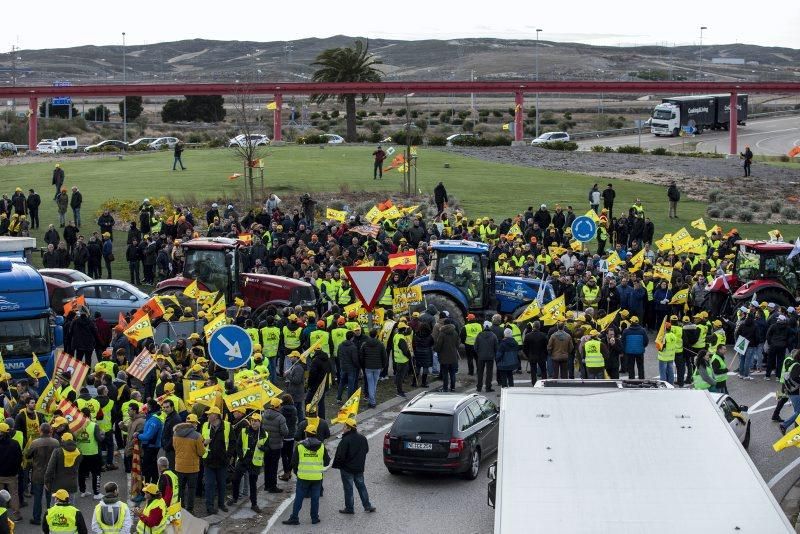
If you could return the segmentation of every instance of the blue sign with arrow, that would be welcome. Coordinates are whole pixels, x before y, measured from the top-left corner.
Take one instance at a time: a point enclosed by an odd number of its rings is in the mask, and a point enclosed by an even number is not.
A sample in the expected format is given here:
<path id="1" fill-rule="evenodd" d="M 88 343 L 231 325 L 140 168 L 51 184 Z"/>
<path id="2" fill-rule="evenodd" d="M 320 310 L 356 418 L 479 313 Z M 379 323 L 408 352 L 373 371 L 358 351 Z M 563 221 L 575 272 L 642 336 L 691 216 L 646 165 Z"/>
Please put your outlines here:
<path id="1" fill-rule="evenodd" d="M 232 325 L 227 325 L 219 328 L 213 332 L 208 344 L 208 349 L 211 360 L 220 367 L 227 369 L 237 369 L 246 365 L 249 361 L 252 355 L 253 347 L 253 343 L 250 337 L 245 330 L 238 326 Z"/>
<path id="2" fill-rule="evenodd" d="M 578 216 L 573 222 L 571 226 L 572 235 L 578 242 L 587 242 L 594 238 L 597 229 L 597 225 L 593 219 L 587 216 Z"/>

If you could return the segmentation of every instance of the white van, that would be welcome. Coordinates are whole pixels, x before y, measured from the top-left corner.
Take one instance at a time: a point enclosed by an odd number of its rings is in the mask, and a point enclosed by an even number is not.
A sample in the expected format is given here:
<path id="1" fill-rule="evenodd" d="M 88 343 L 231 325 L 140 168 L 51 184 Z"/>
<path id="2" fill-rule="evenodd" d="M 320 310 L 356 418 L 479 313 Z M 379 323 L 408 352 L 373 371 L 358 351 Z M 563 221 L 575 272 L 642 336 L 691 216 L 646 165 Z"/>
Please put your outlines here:
<path id="1" fill-rule="evenodd" d="M 78 140 L 74 137 L 61 137 L 56 140 L 56 144 L 59 152 L 76 152 L 78 149 Z"/>

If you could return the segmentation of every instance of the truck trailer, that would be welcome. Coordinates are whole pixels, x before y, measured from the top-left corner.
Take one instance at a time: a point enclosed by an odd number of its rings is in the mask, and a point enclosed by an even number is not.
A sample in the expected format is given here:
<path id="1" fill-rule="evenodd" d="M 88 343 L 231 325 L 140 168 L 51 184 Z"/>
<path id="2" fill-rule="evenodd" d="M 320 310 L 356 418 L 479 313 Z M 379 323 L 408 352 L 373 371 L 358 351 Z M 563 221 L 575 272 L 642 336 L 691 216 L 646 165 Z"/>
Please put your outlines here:
<path id="1" fill-rule="evenodd" d="M 501 397 L 498 463 L 489 469 L 489 501 L 495 505 L 495 534 L 525 533 L 650 534 L 733 532 L 768 534 L 793 533 L 794 529 L 711 396 L 705 391 L 656 388 L 606 388 L 557 387 L 551 388 L 505 388 Z"/>
<path id="2" fill-rule="evenodd" d="M 671 97 L 662 99 L 662 103 L 656 106 L 652 114 L 650 127 L 653 134 L 657 136 L 678 136 L 682 129 L 689 126 L 693 128 L 693 133 L 700 134 L 705 130 L 725 130 L 729 129 L 730 95 L 723 94 L 719 95 L 699 95 Z M 744 125 L 748 115 L 748 94 L 740 94 L 737 98 L 737 124 Z"/>

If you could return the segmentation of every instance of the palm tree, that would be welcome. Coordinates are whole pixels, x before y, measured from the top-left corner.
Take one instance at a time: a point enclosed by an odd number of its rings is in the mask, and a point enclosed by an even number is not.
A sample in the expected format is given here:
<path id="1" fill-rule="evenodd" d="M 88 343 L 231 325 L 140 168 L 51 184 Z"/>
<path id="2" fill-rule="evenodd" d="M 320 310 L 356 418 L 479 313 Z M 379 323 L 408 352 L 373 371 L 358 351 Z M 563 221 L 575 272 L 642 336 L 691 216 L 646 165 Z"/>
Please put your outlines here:
<path id="1" fill-rule="evenodd" d="M 384 73 L 374 67 L 383 63 L 368 52 L 368 42 L 356 40 L 353 47 L 343 47 L 328 49 L 320 53 L 312 65 L 320 67 L 313 73 L 313 81 L 318 82 L 380 82 Z M 350 93 L 341 95 L 319 94 L 311 95 L 311 101 L 320 104 L 324 102 L 329 98 L 334 97 L 340 102 L 345 102 L 347 127 L 347 141 L 356 141 L 356 93 Z M 382 104 L 385 94 L 360 94 L 362 104 L 367 102 L 371 98 L 378 99 Z"/>

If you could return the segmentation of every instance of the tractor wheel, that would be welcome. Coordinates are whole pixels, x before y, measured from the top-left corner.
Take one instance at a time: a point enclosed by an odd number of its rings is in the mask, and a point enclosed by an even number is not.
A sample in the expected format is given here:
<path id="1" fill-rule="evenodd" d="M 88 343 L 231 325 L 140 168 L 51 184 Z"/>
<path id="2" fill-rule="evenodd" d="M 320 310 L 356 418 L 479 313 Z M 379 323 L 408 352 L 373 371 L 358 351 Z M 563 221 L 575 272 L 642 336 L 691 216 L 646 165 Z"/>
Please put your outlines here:
<path id="1" fill-rule="evenodd" d="M 460 331 L 464 324 L 465 320 L 464 313 L 457 303 L 445 295 L 438 293 L 433 293 L 425 295 L 426 305 L 433 305 L 438 312 L 447 311 L 451 319 L 455 322 L 457 331 Z"/>
<path id="2" fill-rule="evenodd" d="M 726 306 L 726 302 L 728 299 L 726 294 L 717 292 L 707 292 L 702 303 L 702 308 L 709 313 L 711 317 L 727 316 L 729 311 L 722 308 L 731 306 Z"/>
<path id="3" fill-rule="evenodd" d="M 794 305 L 788 293 L 775 288 L 768 288 L 760 291 L 756 294 L 756 300 L 759 302 L 765 301 L 774 303 L 778 306 L 788 307 Z"/>

